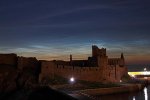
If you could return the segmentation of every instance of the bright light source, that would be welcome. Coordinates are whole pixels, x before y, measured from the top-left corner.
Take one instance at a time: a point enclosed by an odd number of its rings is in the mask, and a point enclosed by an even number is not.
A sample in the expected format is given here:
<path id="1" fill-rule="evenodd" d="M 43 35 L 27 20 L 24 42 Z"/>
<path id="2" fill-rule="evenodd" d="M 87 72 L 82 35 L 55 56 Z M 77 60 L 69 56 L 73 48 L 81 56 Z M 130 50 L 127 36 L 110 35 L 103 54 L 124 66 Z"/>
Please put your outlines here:
<path id="1" fill-rule="evenodd" d="M 122 82 L 122 80 L 119 81 Z"/>
<path id="2" fill-rule="evenodd" d="M 144 68 L 144 72 L 145 71 L 148 69 Z"/>
<path id="3" fill-rule="evenodd" d="M 71 77 L 70 80 L 70 82 L 74 82 L 75 81 L 74 77 Z"/>
<path id="4" fill-rule="evenodd" d="M 134 78 L 135 78 L 135 75 L 130 75 Z"/>
<path id="5" fill-rule="evenodd" d="M 146 71 L 148 70 L 145 71 L 141 72 L 143 71 L 139 72 L 128 72 L 128 73 L 130 76 L 135 75 L 135 76 L 138 75 L 150 75 L 150 71 Z"/>

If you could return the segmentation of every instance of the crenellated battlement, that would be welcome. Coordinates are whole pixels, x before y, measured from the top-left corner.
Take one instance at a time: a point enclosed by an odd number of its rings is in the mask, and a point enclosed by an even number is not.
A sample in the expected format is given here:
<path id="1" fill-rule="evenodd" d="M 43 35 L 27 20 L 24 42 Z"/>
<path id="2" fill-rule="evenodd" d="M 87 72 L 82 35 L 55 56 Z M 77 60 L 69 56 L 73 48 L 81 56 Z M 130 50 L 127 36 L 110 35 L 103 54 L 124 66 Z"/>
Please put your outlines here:
<path id="1" fill-rule="evenodd" d="M 96 45 L 92 45 L 92 57 L 102 56 L 106 56 L 106 48 L 103 48 L 99 49 Z"/>

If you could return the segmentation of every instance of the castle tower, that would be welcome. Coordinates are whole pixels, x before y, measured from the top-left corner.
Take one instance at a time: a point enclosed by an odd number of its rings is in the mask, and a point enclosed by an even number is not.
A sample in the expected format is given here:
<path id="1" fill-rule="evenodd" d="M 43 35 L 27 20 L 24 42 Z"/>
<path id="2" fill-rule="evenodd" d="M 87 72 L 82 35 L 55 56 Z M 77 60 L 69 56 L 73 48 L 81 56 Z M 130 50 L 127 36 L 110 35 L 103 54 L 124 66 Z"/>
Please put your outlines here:
<path id="1" fill-rule="evenodd" d="M 72 62 L 72 55 L 70 53 L 70 62 Z"/>
<path id="2" fill-rule="evenodd" d="M 98 67 L 104 68 L 107 67 L 108 61 L 108 57 L 106 55 L 102 55 L 97 57 Z"/>
<path id="3" fill-rule="evenodd" d="M 72 65 L 72 55 L 70 53 L 70 65 Z"/>
<path id="4" fill-rule="evenodd" d="M 103 48 L 99 49 L 96 45 L 92 45 L 92 58 L 93 56 L 96 60 L 97 66 L 102 68 L 102 67 L 106 66 L 105 67 L 107 66 L 108 58 L 106 55 L 106 48 Z"/>
<path id="5" fill-rule="evenodd" d="M 125 66 L 125 62 L 123 53 L 121 53 L 120 63 L 120 67 L 121 67 Z"/>
<path id="6" fill-rule="evenodd" d="M 101 56 L 106 56 L 106 48 L 101 48 L 100 50 L 99 48 L 98 55 Z"/>
<path id="7" fill-rule="evenodd" d="M 105 56 L 106 56 L 106 48 L 103 48 L 99 49 L 96 45 L 92 45 L 92 57 Z"/>
<path id="8" fill-rule="evenodd" d="M 97 57 L 98 56 L 98 52 L 99 48 L 95 45 L 92 45 L 92 57 Z"/>

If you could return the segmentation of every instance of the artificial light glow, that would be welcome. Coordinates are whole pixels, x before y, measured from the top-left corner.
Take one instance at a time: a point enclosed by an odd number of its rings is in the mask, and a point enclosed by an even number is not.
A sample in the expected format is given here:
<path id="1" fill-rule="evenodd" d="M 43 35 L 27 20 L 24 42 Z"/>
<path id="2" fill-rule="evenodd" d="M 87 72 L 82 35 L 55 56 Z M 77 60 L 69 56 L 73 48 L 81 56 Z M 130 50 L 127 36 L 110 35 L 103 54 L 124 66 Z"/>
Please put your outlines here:
<path id="1" fill-rule="evenodd" d="M 144 77 L 144 79 L 149 79 L 146 77 Z"/>
<path id="2" fill-rule="evenodd" d="M 145 86 L 144 91 L 145 100 L 148 100 L 148 96 L 147 89 Z"/>
<path id="3" fill-rule="evenodd" d="M 122 80 L 119 81 L 122 82 Z"/>
<path id="4" fill-rule="evenodd" d="M 136 100 L 134 95 L 133 100 Z"/>
<path id="5" fill-rule="evenodd" d="M 70 80 L 72 82 L 74 82 L 75 81 L 73 77 L 71 77 Z"/>
<path id="6" fill-rule="evenodd" d="M 144 72 L 145 71 L 148 69 L 144 68 Z"/>
<path id="7" fill-rule="evenodd" d="M 128 73 L 130 76 L 135 75 L 133 76 L 140 75 L 150 75 L 150 71 L 144 71 L 142 72 L 128 72 Z"/>
<path id="8" fill-rule="evenodd" d="M 135 75 L 130 75 L 134 78 L 135 78 Z"/>

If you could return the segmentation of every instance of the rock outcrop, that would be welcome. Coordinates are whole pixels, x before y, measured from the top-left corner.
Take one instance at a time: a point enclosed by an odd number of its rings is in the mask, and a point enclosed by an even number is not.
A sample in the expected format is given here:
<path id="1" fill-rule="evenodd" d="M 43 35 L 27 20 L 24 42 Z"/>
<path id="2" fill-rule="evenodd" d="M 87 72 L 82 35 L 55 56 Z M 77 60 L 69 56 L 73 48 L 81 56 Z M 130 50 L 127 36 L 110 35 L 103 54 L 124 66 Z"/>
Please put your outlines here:
<path id="1" fill-rule="evenodd" d="M 6 95 L 11 94 L 13 93 L 11 92 L 17 91 L 23 89 L 31 89 L 38 85 L 38 76 L 40 69 L 39 62 L 36 58 L 32 57 L 31 58 L 21 57 L 17 57 L 17 55 L 15 54 L 0 54 L 0 100 L 6 96 Z"/>

